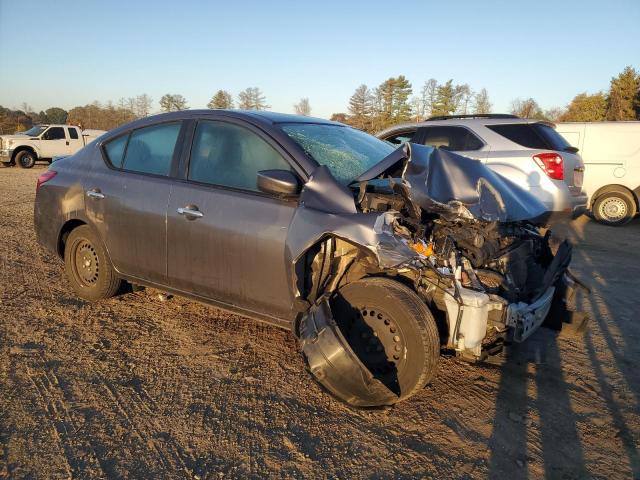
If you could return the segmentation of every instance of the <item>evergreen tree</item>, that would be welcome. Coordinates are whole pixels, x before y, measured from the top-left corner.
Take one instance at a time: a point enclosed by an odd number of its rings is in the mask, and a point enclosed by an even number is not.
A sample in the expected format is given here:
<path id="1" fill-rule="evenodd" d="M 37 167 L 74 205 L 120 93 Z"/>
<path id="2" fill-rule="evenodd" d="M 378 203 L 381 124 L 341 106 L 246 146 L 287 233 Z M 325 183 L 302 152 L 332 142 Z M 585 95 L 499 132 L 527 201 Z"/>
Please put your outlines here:
<path id="1" fill-rule="evenodd" d="M 640 119 L 640 91 L 640 76 L 634 68 L 627 66 L 618 77 L 612 78 L 608 99 L 607 120 L 633 120 Z"/>
<path id="2" fill-rule="evenodd" d="M 560 121 L 569 121 L 584 122 L 601 121 L 606 119 L 607 111 L 607 100 L 604 94 L 600 92 L 589 96 L 586 92 L 575 96 L 571 102 L 567 107 L 567 109 L 559 118 Z"/>
<path id="3" fill-rule="evenodd" d="M 228 92 L 224 90 L 218 90 L 208 103 L 206 108 L 213 109 L 233 109 L 233 100 L 232 95 Z"/>
<path id="4" fill-rule="evenodd" d="M 62 108 L 56 107 L 51 107 L 44 112 L 47 120 L 46 121 L 50 123 L 59 124 L 65 124 L 67 120 L 68 112 Z"/>
<path id="5" fill-rule="evenodd" d="M 368 130 L 371 126 L 373 113 L 373 95 L 366 85 L 362 84 L 355 90 L 354 94 L 350 97 L 348 109 L 350 116 L 349 120 L 350 124 L 357 128 L 364 130 Z"/>
<path id="6" fill-rule="evenodd" d="M 431 116 L 451 115 L 455 112 L 457 107 L 456 102 L 456 89 L 453 84 L 453 80 L 451 79 L 444 84 L 437 87 L 435 100 L 431 114 Z"/>

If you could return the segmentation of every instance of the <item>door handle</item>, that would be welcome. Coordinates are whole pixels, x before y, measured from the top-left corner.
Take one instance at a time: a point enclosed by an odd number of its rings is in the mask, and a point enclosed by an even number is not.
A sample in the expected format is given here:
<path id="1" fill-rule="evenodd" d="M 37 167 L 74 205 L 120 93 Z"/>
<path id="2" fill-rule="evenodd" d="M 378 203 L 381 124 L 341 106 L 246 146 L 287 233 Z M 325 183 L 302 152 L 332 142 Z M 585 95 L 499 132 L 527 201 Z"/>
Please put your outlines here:
<path id="1" fill-rule="evenodd" d="M 189 206 L 177 208 L 177 214 L 183 215 L 187 217 L 187 219 L 192 220 L 203 217 L 204 215 L 197 207 L 192 205 L 187 205 Z"/>
<path id="2" fill-rule="evenodd" d="M 105 194 L 101 193 L 99 189 L 91 189 L 86 192 L 86 195 L 91 198 L 96 199 L 101 199 L 105 198 Z"/>
<path id="3" fill-rule="evenodd" d="M 69 141 L 66 141 L 66 145 L 68 146 L 69 145 Z"/>

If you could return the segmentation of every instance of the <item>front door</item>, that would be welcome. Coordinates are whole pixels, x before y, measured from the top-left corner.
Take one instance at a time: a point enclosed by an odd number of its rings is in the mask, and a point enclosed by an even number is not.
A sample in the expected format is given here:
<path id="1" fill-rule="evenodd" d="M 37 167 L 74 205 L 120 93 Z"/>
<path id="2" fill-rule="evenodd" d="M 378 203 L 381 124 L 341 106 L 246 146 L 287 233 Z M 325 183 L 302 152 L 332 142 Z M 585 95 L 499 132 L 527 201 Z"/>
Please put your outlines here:
<path id="1" fill-rule="evenodd" d="M 68 147 L 68 140 L 65 134 L 65 127 L 50 127 L 41 135 L 40 148 L 40 154 L 41 158 L 52 158 L 52 157 L 66 154 Z"/>
<path id="2" fill-rule="evenodd" d="M 259 192 L 256 185 L 258 171 L 269 169 L 291 169 L 281 151 L 259 132 L 239 124 L 219 121 L 199 121 L 196 128 L 186 178 L 172 187 L 167 216 L 168 282 L 174 288 L 231 305 L 282 319 L 288 319 L 292 311 L 292 300 L 285 258 L 285 242 L 289 225 L 297 205 L 297 201 L 278 198 Z"/>

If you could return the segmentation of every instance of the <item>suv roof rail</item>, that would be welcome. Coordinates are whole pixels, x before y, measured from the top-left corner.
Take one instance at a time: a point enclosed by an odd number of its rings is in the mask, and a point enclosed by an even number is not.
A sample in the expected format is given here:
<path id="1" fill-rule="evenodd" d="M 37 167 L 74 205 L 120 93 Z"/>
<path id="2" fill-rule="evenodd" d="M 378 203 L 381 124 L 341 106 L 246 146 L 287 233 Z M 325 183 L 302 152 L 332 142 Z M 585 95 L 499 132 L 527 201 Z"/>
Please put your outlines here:
<path id="1" fill-rule="evenodd" d="M 471 119 L 475 118 L 494 119 L 507 119 L 511 118 L 514 119 L 521 118 L 516 115 L 508 114 L 465 114 L 461 115 L 448 115 L 434 116 L 430 117 L 425 121 L 435 121 L 451 119 L 464 119 L 466 118 Z"/>

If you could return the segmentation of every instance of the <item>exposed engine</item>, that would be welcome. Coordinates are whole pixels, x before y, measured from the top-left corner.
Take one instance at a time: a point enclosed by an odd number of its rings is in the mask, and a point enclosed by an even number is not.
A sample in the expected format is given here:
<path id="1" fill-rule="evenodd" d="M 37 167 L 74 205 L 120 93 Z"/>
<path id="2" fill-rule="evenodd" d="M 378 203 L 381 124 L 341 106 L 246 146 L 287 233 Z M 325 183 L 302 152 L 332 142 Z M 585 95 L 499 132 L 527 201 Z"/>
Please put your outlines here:
<path id="1" fill-rule="evenodd" d="M 467 259 L 470 267 L 462 271 L 462 286 L 499 295 L 510 302 L 529 301 L 538 293 L 545 271 L 553 257 L 549 245 L 548 236 L 541 235 L 537 227 L 527 222 L 504 223 L 462 218 L 450 220 L 438 215 L 430 215 L 420 211 L 419 216 L 408 207 L 405 199 L 389 190 L 386 194 L 374 189 L 361 195 L 360 202 L 363 211 L 398 212 L 397 222 L 394 226 L 395 234 L 405 238 L 410 246 L 429 258 L 434 267 L 450 268 L 452 256 L 458 257 L 458 264 Z"/>

